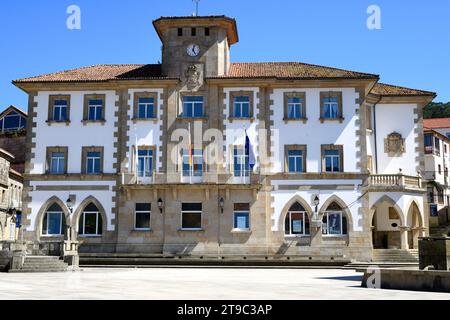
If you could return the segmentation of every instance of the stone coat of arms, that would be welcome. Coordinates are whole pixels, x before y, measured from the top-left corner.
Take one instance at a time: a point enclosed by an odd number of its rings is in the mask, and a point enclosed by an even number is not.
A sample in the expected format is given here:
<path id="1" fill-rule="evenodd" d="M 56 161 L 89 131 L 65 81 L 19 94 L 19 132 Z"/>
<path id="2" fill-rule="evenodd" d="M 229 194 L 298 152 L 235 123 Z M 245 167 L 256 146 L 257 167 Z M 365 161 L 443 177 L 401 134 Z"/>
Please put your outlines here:
<path id="1" fill-rule="evenodd" d="M 192 65 L 188 67 L 185 73 L 186 79 L 186 84 L 189 89 L 195 88 L 199 86 L 200 86 L 200 75 L 201 75 L 197 66 L 193 65 Z"/>
<path id="2" fill-rule="evenodd" d="M 396 132 L 392 132 L 394 133 L 389 134 L 385 140 L 385 153 L 386 153 L 390 156 L 398 156 L 406 152 L 405 147 L 405 139 L 403 139 L 402 135 Z"/>

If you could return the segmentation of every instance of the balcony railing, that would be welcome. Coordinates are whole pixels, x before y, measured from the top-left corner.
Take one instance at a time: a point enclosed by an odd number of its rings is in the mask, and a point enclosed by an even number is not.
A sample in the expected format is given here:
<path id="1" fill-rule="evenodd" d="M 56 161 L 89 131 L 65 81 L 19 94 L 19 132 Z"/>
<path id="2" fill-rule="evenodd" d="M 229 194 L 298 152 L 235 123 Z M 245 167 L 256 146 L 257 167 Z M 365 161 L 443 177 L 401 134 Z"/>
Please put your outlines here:
<path id="1" fill-rule="evenodd" d="M 371 175 L 369 178 L 369 185 L 372 187 L 400 188 L 423 189 L 422 182 L 422 178 L 418 176 L 408 176 L 400 174 L 392 175 Z"/>
<path id="2" fill-rule="evenodd" d="M 154 172 L 151 177 L 138 177 L 133 173 L 122 173 L 122 185 L 127 186 L 137 186 L 154 185 L 177 184 L 221 184 L 244 185 L 256 185 L 260 184 L 261 179 L 259 174 L 253 174 L 247 177 L 236 177 L 231 173 L 223 173 L 202 172 L 204 174 L 191 177 L 183 175 L 183 172 L 166 173 L 158 172 Z"/>

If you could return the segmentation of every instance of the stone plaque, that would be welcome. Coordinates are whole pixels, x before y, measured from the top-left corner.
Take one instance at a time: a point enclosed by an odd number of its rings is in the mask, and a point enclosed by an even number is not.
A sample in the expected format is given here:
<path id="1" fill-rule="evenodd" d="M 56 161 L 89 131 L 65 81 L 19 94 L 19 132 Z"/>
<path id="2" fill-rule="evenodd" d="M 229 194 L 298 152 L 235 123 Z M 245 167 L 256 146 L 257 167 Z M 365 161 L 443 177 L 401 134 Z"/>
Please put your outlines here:
<path id="1" fill-rule="evenodd" d="M 386 153 L 390 156 L 394 157 L 396 156 L 400 156 L 406 152 L 405 147 L 405 139 L 403 139 L 402 135 L 396 132 L 392 132 L 394 133 L 389 134 L 385 140 L 385 153 Z"/>

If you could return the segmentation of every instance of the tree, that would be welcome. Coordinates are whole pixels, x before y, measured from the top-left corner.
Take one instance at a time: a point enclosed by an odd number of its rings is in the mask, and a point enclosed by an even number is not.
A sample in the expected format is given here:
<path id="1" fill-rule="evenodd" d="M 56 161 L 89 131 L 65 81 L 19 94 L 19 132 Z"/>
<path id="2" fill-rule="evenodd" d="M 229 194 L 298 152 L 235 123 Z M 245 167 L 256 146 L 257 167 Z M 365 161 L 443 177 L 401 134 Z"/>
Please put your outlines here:
<path id="1" fill-rule="evenodd" d="M 423 113 L 424 111 L 424 118 L 426 119 L 441 118 L 450 118 L 450 102 L 446 103 L 437 102 L 432 102 L 424 108 Z"/>

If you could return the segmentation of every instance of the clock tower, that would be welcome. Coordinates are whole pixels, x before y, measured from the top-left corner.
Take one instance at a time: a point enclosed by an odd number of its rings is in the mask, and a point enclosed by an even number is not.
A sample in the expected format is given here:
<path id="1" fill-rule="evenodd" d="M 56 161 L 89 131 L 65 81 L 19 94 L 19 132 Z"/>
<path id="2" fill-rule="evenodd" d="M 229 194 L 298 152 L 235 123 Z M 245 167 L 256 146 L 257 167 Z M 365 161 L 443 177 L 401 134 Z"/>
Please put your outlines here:
<path id="1" fill-rule="evenodd" d="M 238 42 L 238 35 L 236 21 L 225 16 L 194 16 L 190 17 L 163 17 L 154 21 L 153 24 L 163 44 L 162 55 L 162 71 L 164 76 L 179 78 L 186 82 L 187 86 L 195 86 L 197 80 L 202 82 L 204 77 L 214 77 L 221 76 L 227 73 L 230 66 L 230 46 Z"/>

